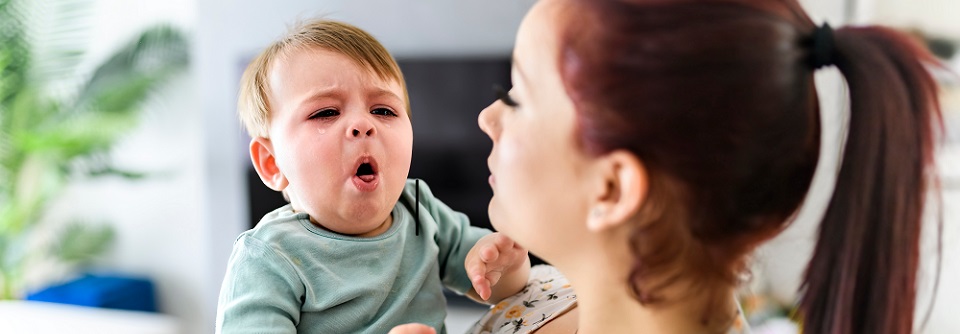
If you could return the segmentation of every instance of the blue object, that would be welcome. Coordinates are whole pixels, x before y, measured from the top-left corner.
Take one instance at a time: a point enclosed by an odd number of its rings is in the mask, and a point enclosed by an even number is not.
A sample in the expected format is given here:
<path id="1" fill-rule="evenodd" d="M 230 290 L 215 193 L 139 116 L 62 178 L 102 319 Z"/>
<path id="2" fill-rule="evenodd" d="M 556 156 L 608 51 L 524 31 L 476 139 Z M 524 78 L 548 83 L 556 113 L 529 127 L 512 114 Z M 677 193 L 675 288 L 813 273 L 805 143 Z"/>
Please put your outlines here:
<path id="1" fill-rule="evenodd" d="M 25 298 L 29 300 L 125 310 L 156 312 L 156 306 L 153 283 L 149 279 L 130 277 L 87 274 L 77 279 L 58 285 L 52 286 L 30 294 Z"/>

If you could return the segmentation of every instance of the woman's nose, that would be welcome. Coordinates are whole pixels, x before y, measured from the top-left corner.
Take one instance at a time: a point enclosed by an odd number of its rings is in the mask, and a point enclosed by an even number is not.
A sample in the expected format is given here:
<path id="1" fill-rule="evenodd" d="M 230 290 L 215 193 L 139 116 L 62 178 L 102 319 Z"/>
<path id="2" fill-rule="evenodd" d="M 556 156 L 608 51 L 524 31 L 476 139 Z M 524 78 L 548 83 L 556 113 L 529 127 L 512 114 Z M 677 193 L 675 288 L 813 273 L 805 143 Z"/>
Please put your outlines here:
<path id="1" fill-rule="evenodd" d="M 478 119 L 478 124 L 481 130 L 489 136 L 495 142 L 499 134 L 499 123 L 497 122 L 498 106 L 499 101 L 496 101 L 480 112 Z"/>

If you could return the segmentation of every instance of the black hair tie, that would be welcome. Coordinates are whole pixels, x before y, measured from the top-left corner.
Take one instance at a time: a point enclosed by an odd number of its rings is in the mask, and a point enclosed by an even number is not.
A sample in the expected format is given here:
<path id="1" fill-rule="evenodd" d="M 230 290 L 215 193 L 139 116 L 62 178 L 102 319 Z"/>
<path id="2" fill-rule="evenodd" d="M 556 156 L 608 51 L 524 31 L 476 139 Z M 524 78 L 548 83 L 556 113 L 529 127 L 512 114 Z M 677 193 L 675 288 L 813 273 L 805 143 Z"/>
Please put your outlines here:
<path id="1" fill-rule="evenodd" d="M 830 66 L 835 64 L 834 54 L 835 56 L 835 43 L 833 34 L 833 30 L 828 23 L 825 23 L 814 30 L 812 38 L 812 65 L 814 69 L 819 69 L 826 66 Z"/>

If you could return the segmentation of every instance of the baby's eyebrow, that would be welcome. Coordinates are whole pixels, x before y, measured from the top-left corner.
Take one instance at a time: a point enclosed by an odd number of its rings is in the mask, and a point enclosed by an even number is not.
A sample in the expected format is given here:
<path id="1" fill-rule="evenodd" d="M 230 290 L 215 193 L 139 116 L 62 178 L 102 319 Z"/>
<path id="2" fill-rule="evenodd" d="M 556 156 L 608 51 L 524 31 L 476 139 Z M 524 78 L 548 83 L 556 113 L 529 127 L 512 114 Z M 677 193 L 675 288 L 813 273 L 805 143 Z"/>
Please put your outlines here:
<path id="1" fill-rule="evenodd" d="M 403 101 L 398 95 L 391 91 L 386 89 L 380 88 L 376 88 L 368 94 L 368 98 L 389 98 L 393 99 L 397 101 Z"/>
<path id="2" fill-rule="evenodd" d="M 302 102 L 310 102 L 318 100 L 324 98 L 338 98 L 343 97 L 344 93 L 341 89 L 335 87 L 325 88 L 316 90 L 310 93 Z"/>
<path id="3" fill-rule="evenodd" d="M 305 94 L 304 98 L 294 102 L 294 110 L 297 110 L 305 112 L 312 112 L 315 107 L 315 104 L 324 99 L 340 99 L 344 97 L 345 92 L 335 87 L 331 87 L 327 88 L 321 88 Z"/>

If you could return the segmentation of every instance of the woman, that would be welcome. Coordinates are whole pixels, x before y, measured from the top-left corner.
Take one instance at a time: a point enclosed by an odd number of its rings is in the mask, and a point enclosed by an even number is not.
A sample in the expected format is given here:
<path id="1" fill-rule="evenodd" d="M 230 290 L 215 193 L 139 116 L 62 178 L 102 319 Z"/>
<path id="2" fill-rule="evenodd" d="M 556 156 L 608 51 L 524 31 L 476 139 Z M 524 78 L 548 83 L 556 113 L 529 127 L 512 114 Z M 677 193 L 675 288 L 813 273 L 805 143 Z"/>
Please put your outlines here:
<path id="1" fill-rule="evenodd" d="M 760 244 L 778 234 L 791 222 L 808 191 L 819 158 L 821 126 L 813 73 L 823 66 L 836 66 L 847 80 L 850 96 L 850 127 L 835 191 L 820 226 L 820 235 L 802 287 L 799 313 L 805 333 L 911 333 L 913 325 L 921 214 L 929 184 L 934 184 L 932 129 L 940 119 L 936 85 L 923 66 L 935 60 L 905 36 L 880 27 L 841 28 L 817 27 L 794 0 L 634 0 L 542 0 L 526 15 L 516 39 L 511 91 L 481 113 L 478 124 L 495 142 L 488 161 L 494 195 L 488 211 L 495 227 L 566 274 L 578 296 L 576 309 L 554 319 L 578 318 L 576 328 L 544 326 L 539 332 L 604 333 L 737 333 L 739 321 L 734 291 L 747 269 L 747 256 Z"/>

